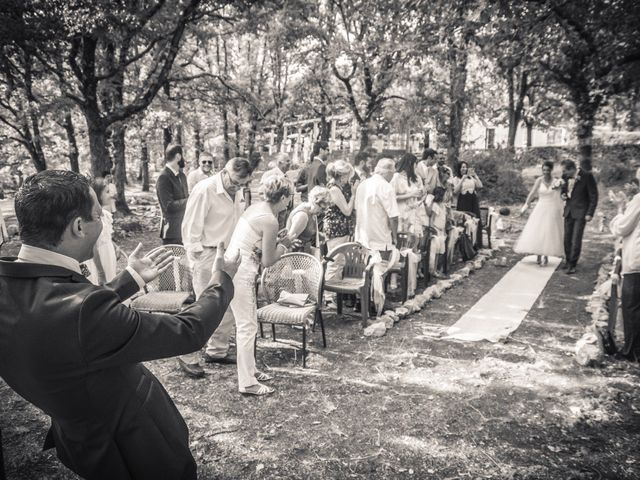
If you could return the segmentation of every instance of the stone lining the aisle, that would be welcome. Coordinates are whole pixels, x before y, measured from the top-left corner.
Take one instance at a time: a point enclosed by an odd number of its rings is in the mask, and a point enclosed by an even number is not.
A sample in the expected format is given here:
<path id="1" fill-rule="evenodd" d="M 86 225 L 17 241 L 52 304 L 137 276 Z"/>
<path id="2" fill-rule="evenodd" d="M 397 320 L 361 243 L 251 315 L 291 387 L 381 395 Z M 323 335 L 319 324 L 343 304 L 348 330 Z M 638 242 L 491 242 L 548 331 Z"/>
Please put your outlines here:
<path id="1" fill-rule="evenodd" d="M 387 310 L 370 325 L 364 329 L 364 335 L 368 337 L 381 337 L 398 322 L 412 314 L 419 312 L 432 300 L 441 298 L 443 294 L 454 286 L 459 284 L 475 271 L 480 269 L 491 259 L 498 248 L 480 250 L 475 258 L 465 263 L 465 265 L 457 270 L 447 278 L 439 280 L 437 283 L 428 287 L 421 293 L 403 303 L 402 306 L 398 307 L 393 310 Z"/>

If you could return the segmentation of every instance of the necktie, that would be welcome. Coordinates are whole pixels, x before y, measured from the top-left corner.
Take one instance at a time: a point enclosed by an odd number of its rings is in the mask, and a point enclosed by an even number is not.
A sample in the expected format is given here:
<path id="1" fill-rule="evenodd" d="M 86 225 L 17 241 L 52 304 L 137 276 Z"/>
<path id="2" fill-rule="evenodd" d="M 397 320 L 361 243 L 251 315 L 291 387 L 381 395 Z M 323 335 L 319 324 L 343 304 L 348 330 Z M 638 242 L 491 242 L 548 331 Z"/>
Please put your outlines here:
<path id="1" fill-rule="evenodd" d="M 82 263 L 81 265 L 80 263 L 80 268 L 82 275 L 88 278 L 91 274 L 90 270 L 89 269 L 86 264 Z"/>

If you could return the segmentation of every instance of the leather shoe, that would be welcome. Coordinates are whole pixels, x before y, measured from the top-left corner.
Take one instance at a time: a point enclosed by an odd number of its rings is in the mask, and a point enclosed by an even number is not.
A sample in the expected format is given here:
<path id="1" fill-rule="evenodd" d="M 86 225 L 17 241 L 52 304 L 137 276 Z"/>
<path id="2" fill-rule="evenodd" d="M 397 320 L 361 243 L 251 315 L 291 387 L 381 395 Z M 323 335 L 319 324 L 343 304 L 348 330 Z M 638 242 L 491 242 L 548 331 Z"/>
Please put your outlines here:
<path id="1" fill-rule="evenodd" d="M 237 362 L 236 357 L 229 355 L 224 356 L 226 357 L 213 357 L 205 353 L 204 355 L 204 359 L 206 363 L 215 363 L 227 365 L 235 365 Z"/>
<path id="2" fill-rule="evenodd" d="M 576 267 L 572 266 L 568 267 L 566 274 L 567 273 L 569 275 L 575 274 L 576 272 Z"/>
<path id="3" fill-rule="evenodd" d="M 202 378 L 206 375 L 201 365 L 197 364 L 189 364 L 184 361 L 180 358 L 178 358 L 178 363 L 180 368 L 188 377 L 193 378 Z"/>

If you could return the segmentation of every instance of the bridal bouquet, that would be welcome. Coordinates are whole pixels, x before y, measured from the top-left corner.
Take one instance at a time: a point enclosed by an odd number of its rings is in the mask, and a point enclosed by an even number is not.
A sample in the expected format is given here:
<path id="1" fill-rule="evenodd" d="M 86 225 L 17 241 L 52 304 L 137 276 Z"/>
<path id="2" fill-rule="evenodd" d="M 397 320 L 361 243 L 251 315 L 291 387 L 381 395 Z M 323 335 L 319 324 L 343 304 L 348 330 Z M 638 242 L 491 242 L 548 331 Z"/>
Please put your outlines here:
<path id="1" fill-rule="evenodd" d="M 565 182 L 564 180 L 559 178 L 560 179 L 556 179 L 552 184 L 552 189 L 555 190 L 562 188 L 565 184 Z"/>

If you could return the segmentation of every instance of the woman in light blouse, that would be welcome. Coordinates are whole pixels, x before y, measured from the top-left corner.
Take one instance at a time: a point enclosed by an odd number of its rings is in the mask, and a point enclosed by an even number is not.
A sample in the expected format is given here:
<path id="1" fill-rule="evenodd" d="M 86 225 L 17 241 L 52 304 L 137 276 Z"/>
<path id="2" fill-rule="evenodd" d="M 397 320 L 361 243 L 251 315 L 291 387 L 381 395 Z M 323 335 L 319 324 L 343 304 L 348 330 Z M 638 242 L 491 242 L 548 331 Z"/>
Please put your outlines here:
<path id="1" fill-rule="evenodd" d="M 467 162 L 462 161 L 458 165 L 457 174 L 454 180 L 454 194 L 457 199 L 456 203 L 458 211 L 473 213 L 478 219 L 478 229 L 476 237 L 476 248 L 482 248 L 482 226 L 480 212 L 480 207 L 477 192 L 483 186 L 474 169 L 469 167 Z"/>

